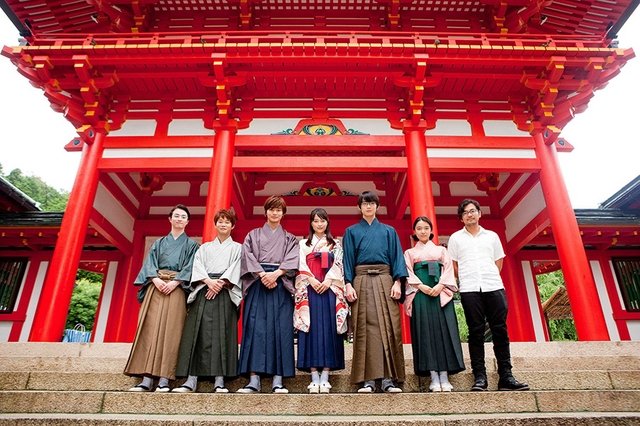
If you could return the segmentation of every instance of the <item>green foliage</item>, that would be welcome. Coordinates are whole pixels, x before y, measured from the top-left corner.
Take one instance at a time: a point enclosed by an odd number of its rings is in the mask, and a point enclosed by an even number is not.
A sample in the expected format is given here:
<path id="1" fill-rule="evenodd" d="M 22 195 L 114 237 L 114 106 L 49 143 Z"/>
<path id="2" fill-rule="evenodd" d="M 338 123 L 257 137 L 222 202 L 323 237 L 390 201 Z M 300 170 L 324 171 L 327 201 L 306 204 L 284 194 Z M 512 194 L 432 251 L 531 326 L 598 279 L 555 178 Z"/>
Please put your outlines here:
<path id="1" fill-rule="evenodd" d="M 46 184 L 41 178 L 34 176 L 25 176 L 20 169 L 13 169 L 5 178 L 11 183 L 27 195 L 40 204 L 40 208 L 44 211 L 57 212 L 63 212 L 67 204 L 69 193 L 63 190 L 58 190 Z M 3 171 L 0 164 L 0 172 Z"/>
<path id="2" fill-rule="evenodd" d="M 564 279 L 561 269 L 550 273 L 537 275 L 538 288 L 541 300 L 541 302 L 545 302 L 557 289 L 565 285 Z M 552 341 L 562 341 L 564 340 L 577 341 L 577 335 L 574 323 L 572 319 L 561 319 L 557 320 L 548 320 L 548 329 Z"/>
<path id="3" fill-rule="evenodd" d="M 81 280 L 86 280 L 91 281 L 97 283 L 102 283 L 103 278 L 101 274 L 82 269 L 78 269 L 76 276 L 76 281 Z"/>
<path id="4" fill-rule="evenodd" d="M 468 328 L 462 306 L 457 299 L 453 301 L 458 325 L 459 334 L 461 342 L 468 342 Z"/>
<path id="5" fill-rule="evenodd" d="M 94 324 L 94 320 L 102 285 L 101 280 L 97 282 L 85 278 L 77 279 L 72 297 L 69 312 L 67 317 L 66 328 L 73 328 L 76 324 L 80 323 L 84 325 L 87 331 L 92 330 Z"/>

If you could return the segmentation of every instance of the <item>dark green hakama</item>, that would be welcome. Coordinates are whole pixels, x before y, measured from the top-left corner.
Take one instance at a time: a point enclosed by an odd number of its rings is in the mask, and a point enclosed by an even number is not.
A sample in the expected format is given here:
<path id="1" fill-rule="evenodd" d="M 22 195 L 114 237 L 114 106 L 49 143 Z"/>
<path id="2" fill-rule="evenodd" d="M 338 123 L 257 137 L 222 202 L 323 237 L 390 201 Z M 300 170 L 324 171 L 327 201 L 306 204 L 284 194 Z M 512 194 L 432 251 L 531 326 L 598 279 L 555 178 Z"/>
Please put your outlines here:
<path id="1" fill-rule="evenodd" d="M 414 369 L 415 374 L 419 376 L 429 376 L 431 371 L 446 371 L 450 374 L 454 374 L 465 369 L 456 316 L 453 301 L 448 303 L 442 308 L 440 304 L 440 297 L 431 297 L 419 291 L 413 300 L 411 321 L 410 319 Z M 414 264 L 414 273 L 425 285 L 432 287 L 436 285 L 436 276 L 429 274 L 428 262 L 419 262 Z"/>
<path id="2" fill-rule="evenodd" d="M 185 324 L 180 346 L 179 358 L 176 373 L 177 377 L 196 376 L 203 378 L 219 376 L 232 377 L 237 376 L 238 349 L 238 333 L 237 329 L 238 317 L 238 309 L 231 300 L 228 291 L 224 288 L 214 299 L 210 300 L 205 299 L 206 287 L 198 293 L 195 301 L 191 304 Z"/>

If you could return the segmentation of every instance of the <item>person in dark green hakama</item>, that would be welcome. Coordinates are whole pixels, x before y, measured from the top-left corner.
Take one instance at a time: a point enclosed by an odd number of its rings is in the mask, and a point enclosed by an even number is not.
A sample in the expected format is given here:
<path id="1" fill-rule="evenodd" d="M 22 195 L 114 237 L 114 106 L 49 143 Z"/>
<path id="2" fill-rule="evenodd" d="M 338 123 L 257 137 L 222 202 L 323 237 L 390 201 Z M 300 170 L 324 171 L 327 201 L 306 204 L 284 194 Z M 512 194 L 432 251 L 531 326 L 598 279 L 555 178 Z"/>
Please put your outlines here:
<path id="1" fill-rule="evenodd" d="M 214 240 L 203 244 L 195 254 L 191 279 L 191 290 L 187 302 L 190 306 L 181 340 L 176 375 L 187 378 L 183 385 L 174 388 L 172 392 L 184 393 L 195 392 L 197 385 L 198 377 L 214 378 L 214 393 L 228 393 L 224 379 L 237 376 L 238 342 L 238 308 L 242 295 L 240 284 L 241 244 L 234 241 L 230 235 L 236 223 L 236 217 L 234 212 L 222 209 L 215 214 L 214 219 L 217 236 Z"/>
<path id="2" fill-rule="evenodd" d="M 453 388 L 447 376 L 465 370 L 454 305 L 451 301 L 453 294 L 457 290 L 452 261 L 445 247 L 437 246 L 431 241 L 433 237 L 431 220 L 421 215 L 414 221 L 413 228 L 415 233 L 413 237 L 417 242 L 415 246 L 405 252 L 404 256 L 409 274 L 405 307 L 406 312 L 410 316 L 414 369 L 416 376 L 431 376 L 430 392 L 450 392 Z"/>

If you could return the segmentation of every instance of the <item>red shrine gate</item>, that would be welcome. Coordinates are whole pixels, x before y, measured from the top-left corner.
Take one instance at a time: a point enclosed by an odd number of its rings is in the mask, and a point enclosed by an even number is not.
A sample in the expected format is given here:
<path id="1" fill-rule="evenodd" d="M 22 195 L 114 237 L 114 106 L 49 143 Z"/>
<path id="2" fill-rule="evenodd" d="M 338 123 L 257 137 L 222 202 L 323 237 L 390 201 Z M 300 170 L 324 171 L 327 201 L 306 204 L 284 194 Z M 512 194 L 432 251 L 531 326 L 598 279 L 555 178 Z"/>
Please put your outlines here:
<path id="1" fill-rule="evenodd" d="M 606 323 L 577 224 L 557 162 L 557 152 L 572 150 L 559 132 L 633 56 L 632 49 L 612 49 L 609 22 L 624 22 L 630 1 L 604 7 L 603 2 L 551 1 L 313 1 L 309 2 L 207 1 L 198 3 L 180 1 L 96 2 L 82 6 L 93 14 L 51 14 L 53 20 L 35 19 L 17 0 L 8 2 L 27 32 L 28 45 L 2 51 L 34 85 L 43 89 L 48 101 L 78 129 L 79 136 L 66 146 L 84 153 L 31 326 L 30 341 L 56 341 L 62 331 L 88 225 L 97 230 L 119 254 L 110 253 L 111 283 L 102 315 L 104 341 L 130 341 L 135 327 L 137 304 L 132 283 L 149 241 L 167 232 L 166 213 L 176 203 L 188 204 L 194 214 L 187 233 L 209 241 L 213 236 L 212 217 L 219 208 L 233 207 L 241 218 L 233 236 L 240 241 L 248 230 L 263 223 L 262 203 L 269 194 L 284 194 L 290 209 L 283 225 L 301 237 L 307 231 L 309 210 L 320 205 L 328 209 L 336 236 L 358 219 L 355 194 L 373 188 L 382 196 L 381 220 L 396 227 L 408 248 L 412 217 L 431 216 L 442 241 L 461 226 L 454 209 L 463 197 L 477 198 L 483 206 L 483 225 L 500 233 L 508 255 L 503 270 L 510 303 L 509 329 L 513 340 L 538 340 L 539 305 L 529 300 L 537 291 L 527 281 L 519 251 L 551 225 L 580 340 L 609 340 L 611 326 Z M 578 9 L 589 21 L 574 18 Z"/>

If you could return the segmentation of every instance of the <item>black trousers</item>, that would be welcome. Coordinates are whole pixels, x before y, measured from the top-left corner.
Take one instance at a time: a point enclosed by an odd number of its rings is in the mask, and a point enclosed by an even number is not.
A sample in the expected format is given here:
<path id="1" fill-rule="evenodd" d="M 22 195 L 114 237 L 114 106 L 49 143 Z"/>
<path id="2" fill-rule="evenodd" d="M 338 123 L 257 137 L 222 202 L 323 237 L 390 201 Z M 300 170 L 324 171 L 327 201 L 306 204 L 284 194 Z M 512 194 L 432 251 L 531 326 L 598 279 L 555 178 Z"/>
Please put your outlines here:
<path id="1" fill-rule="evenodd" d="M 482 376 L 486 377 L 484 342 L 485 324 L 488 323 L 492 334 L 494 353 L 497 361 L 499 377 L 503 378 L 510 376 L 512 368 L 511 361 L 509 341 L 506 322 L 508 307 L 504 289 L 488 292 L 460 292 L 461 300 L 469 332 L 468 342 L 472 371 L 475 377 Z"/>

